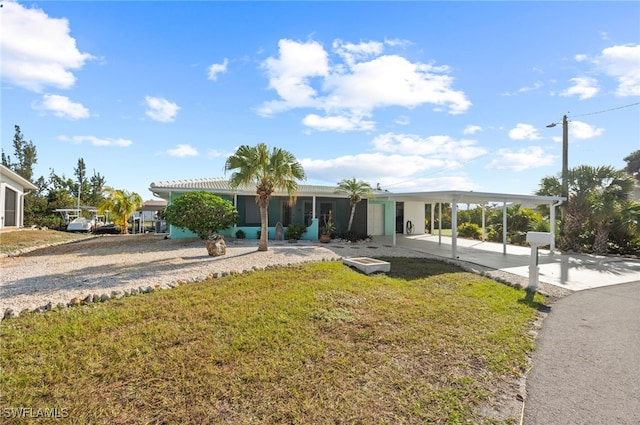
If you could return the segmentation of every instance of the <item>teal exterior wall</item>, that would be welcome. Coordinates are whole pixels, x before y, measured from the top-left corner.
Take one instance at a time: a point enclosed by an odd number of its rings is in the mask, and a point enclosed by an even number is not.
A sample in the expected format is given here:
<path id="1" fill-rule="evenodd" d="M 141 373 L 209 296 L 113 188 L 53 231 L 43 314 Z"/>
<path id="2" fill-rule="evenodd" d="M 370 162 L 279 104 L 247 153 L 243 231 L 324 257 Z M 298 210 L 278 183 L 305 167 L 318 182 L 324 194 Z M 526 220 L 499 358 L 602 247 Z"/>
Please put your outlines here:
<path id="1" fill-rule="evenodd" d="M 258 232 L 260 229 L 260 223 L 259 219 L 255 222 L 247 222 L 247 203 L 255 203 L 255 196 L 252 195 L 248 196 L 244 195 L 237 197 L 238 222 L 237 226 L 218 232 L 222 235 L 229 238 L 235 238 L 237 230 L 242 230 L 245 234 L 247 239 L 258 239 Z M 278 222 L 281 222 L 281 211 L 283 202 L 288 202 L 288 198 L 282 197 L 273 197 L 269 203 L 268 212 L 268 225 L 269 239 L 275 239 L 275 227 Z M 299 197 L 291 207 L 292 213 L 292 223 L 299 224 L 305 224 L 305 215 L 304 206 L 305 202 L 313 202 L 313 197 Z M 169 231 L 170 237 L 174 239 L 187 238 L 197 238 L 198 235 L 188 230 L 169 225 Z M 319 219 L 313 219 L 307 228 L 307 232 L 303 234 L 302 239 L 309 240 L 313 240 L 318 239 L 319 231 Z M 233 203 L 234 197 L 227 195 L 217 195 L 222 198 Z M 178 194 L 172 194 L 169 203 L 182 196 L 182 192 Z M 283 228 L 285 232 L 287 228 L 285 225 Z"/>

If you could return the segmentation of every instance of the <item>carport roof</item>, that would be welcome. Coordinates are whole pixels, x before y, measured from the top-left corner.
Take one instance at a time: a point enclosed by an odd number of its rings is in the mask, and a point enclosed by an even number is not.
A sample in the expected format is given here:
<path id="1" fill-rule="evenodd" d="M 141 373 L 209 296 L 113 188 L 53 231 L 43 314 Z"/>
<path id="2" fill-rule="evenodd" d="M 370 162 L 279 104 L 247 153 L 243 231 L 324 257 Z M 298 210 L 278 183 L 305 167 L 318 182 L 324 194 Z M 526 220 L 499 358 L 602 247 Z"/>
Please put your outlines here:
<path id="1" fill-rule="evenodd" d="M 427 203 L 437 203 L 441 202 L 450 203 L 463 203 L 483 205 L 489 205 L 493 203 L 515 203 L 532 206 L 555 203 L 566 200 L 566 198 L 558 196 L 542 196 L 517 194 L 495 193 L 467 191 L 433 191 L 431 192 L 386 193 L 377 195 L 377 199 L 387 199 L 399 201 L 419 201 Z"/>

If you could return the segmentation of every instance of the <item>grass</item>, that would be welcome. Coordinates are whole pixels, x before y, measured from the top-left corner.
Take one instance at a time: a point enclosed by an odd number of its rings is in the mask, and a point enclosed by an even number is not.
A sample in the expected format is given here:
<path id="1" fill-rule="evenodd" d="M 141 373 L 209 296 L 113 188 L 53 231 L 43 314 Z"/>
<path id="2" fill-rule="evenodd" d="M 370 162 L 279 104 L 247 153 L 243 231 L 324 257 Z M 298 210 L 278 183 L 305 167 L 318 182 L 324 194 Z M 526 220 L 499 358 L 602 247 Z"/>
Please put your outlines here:
<path id="1" fill-rule="evenodd" d="M 77 233 L 73 233 L 50 230 L 20 229 L 22 230 L 5 231 L 0 233 L 0 253 L 6 254 L 18 251 L 24 249 L 42 246 L 55 243 L 67 242 L 88 237 L 91 235 Z"/>
<path id="2" fill-rule="evenodd" d="M 502 382 L 522 372 L 534 343 L 528 332 L 542 298 L 538 295 L 530 302 L 524 300 L 525 293 L 445 264 L 425 260 L 393 258 L 391 275 L 365 276 L 333 261 L 235 275 L 145 295 L 39 314 L 30 314 L 0 323 L 0 383 L 0 408 L 59 409 L 69 423 L 125 424 L 132 423 L 237 424 L 420 423 L 497 423 L 479 414 L 478 406 L 488 401 Z M 7 419 L 8 423 L 29 423 L 30 418 Z"/>

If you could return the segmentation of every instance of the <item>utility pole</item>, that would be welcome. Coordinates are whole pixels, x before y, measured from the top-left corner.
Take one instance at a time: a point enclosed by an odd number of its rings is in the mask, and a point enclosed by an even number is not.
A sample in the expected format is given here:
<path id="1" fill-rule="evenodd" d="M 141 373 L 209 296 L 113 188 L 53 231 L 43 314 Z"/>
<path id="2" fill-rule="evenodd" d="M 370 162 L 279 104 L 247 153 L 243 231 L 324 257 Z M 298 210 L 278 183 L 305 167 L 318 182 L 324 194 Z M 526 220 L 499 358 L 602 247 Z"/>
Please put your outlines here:
<path id="1" fill-rule="evenodd" d="M 563 129 L 562 164 L 562 196 L 566 198 L 563 204 L 567 204 L 565 203 L 568 202 L 568 126 L 567 115 L 564 115 L 562 122 Z M 564 223 L 564 212 L 565 208 L 562 208 L 562 220 Z"/>

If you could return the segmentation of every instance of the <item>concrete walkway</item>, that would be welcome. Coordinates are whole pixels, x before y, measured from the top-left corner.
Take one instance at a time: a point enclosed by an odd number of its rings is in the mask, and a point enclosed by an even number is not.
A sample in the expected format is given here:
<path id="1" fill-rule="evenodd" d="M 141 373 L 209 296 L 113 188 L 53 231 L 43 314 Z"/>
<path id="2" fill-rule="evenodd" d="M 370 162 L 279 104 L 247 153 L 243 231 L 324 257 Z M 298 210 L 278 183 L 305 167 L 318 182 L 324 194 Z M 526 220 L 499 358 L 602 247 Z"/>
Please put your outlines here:
<path id="1" fill-rule="evenodd" d="M 539 250 L 539 281 L 575 292 L 555 302 L 543 323 L 532 360 L 532 368 L 527 378 L 523 425 L 640 425 L 640 260 L 577 254 L 561 254 Z M 457 256 L 461 260 L 522 276 L 528 277 L 531 248 L 508 245 L 506 255 L 502 244 L 458 239 Z M 451 238 L 422 235 L 418 236 L 397 236 L 396 244 L 451 259 Z"/>

